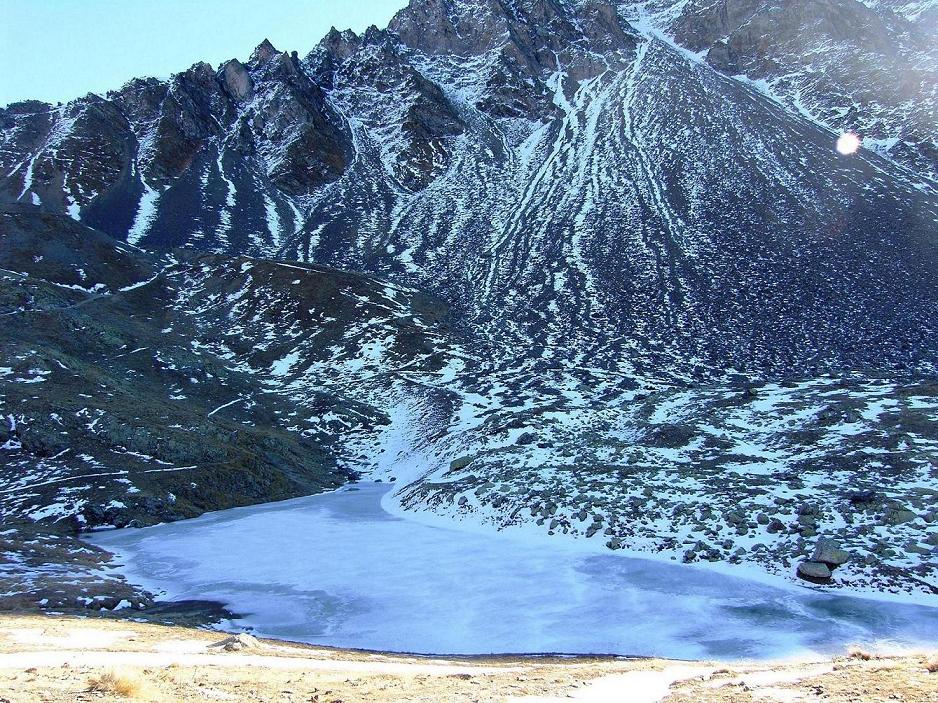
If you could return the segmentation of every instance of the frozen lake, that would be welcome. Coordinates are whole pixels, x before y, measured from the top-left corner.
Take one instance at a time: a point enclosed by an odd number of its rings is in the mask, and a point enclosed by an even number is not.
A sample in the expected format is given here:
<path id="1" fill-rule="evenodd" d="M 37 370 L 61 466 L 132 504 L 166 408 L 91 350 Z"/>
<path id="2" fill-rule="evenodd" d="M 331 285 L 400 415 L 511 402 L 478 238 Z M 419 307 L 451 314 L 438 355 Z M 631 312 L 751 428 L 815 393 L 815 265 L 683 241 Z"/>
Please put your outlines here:
<path id="1" fill-rule="evenodd" d="M 589 552 L 563 539 L 528 540 L 499 533 L 488 534 L 433 526 L 387 513 L 380 504 L 388 485 L 363 483 L 337 492 L 262 506 L 229 510 L 178 523 L 94 534 L 92 541 L 119 555 L 127 578 L 171 599 L 218 600 L 245 617 L 235 623 L 262 635 L 336 646 L 429 653 L 557 652 L 656 655 L 680 658 L 759 658 L 839 651 L 851 643 L 938 644 L 938 608 L 828 595 L 806 589 L 776 587 L 695 567 Z"/>

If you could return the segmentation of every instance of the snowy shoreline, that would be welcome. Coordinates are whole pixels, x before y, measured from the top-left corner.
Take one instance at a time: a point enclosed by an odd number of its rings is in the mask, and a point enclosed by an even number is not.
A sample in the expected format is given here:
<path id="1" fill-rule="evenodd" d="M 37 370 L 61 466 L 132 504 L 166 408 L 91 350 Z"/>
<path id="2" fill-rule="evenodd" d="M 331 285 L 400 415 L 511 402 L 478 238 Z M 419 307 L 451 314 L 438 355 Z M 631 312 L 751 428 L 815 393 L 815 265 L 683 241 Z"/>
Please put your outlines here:
<path id="1" fill-rule="evenodd" d="M 394 498 L 385 499 L 389 511 L 417 515 L 435 525 L 516 533 L 530 539 L 568 537 L 588 552 L 613 553 L 667 563 L 684 563 L 765 583 L 821 593 L 848 594 L 879 601 L 938 605 L 933 561 L 927 557 L 938 542 L 938 516 L 933 507 L 936 466 L 926 460 L 936 443 L 926 430 L 938 406 L 933 387 L 923 383 L 899 386 L 888 380 L 818 378 L 799 382 L 753 384 L 751 388 L 718 385 L 598 404 L 582 393 L 574 383 L 557 383 L 562 400 L 516 398 L 512 393 L 464 393 L 456 421 L 443 438 L 421 443 L 421 419 L 403 401 L 391 413 L 398 425 L 381 438 L 375 478 L 398 479 Z M 809 586 L 794 575 L 799 561 L 808 560 L 820 538 L 833 538 L 852 556 L 827 585 Z M 893 450 L 881 449 L 898 436 L 894 427 L 909 428 Z"/>
<path id="2" fill-rule="evenodd" d="M 460 530 L 478 534 L 504 534 L 529 540 L 533 543 L 554 544 L 561 542 L 578 547 L 583 554 L 614 555 L 624 558 L 642 560 L 713 572 L 798 593 L 807 592 L 828 595 L 840 595 L 878 602 L 916 605 L 938 609 L 938 596 L 920 592 L 890 593 L 834 583 L 829 586 L 810 585 L 795 576 L 795 567 L 785 576 L 774 574 L 752 563 L 733 564 L 725 561 L 684 563 L 664 553 L 649 552 L 625 547 L 615 550 L 609 549 L 604 542 L 575 534 L 558 533 L 551 535 L 532 520 L 497 528 L 492 522 L 492 516 L 480 512 L 456 515 L 434 512 L 430 509 L 416 510 L 403 507 L 398 499 L 397 490 L 391 490 L 382 497 L 382 507 L 391 514 L 403 519 L 414 520 L 430 526 Z"/>
<path id="3" fill-rule="evenodd" d="M 310 497 L 210 513 L 194 519 L 139 529 L 97 533 L 90 541 L 118 555 L 119 571 L 131 581 L 172 600 L 205 600 L 221 603 L 239 618 L 221 623 L 222 629 L 251 629 L 255 634 L 328 646 L 443 655 L 540 654 L 659 656 L 676 659 L 731 658 L 738 659 L 822 656 L 856 643 L 880 651 L 903 651 L 911 647 L 934 646 L 932 621 L 938 627 L 938 609 L 908 602 L 881 602 L 877 609 L 861 605 L 862 596 L 800 588 L 792 584 L 769 583 L 712 568 L 681 569 L 682 564 L 598 550 L 580 540 L 550 540 L 546 535 L 507 533 L 386 508 L 393 500 L 389 484 L 363 483 Z"/>
<path id="4" fill-rule="evenodd" d="M 600 533 L 588 538 L 583 532 L 557 530 L 551 534 L 548 524 L 538 525 L 535 515 L 520 517 L 506 525 L 503 513 L 475 498 L 470 491 L 454 489 L 448 501 L 416 500 L 406 507 L 402 503 L 402 494 L 416 487 L 439 481 L 444 486 L 454 474 L 458 477 L 475 469 L 477 462 L 473 461 L 467 468 L 453 471 L 451 462 L 458 457 L 478 455 L 483 448 L 474 443 L 465 444 L 465 440 L 477 434 L 479 410 L 492 406 L 491 398 L 463 396 L 465 405 L 458 424 L 452 427 L 444 439 L 428 443 L 420 440 L 422 422 L 420 408 L 399 397 L 391 413 L 396 421 L 379 437 L 374 454 L 374 464 L 364 475 L 366 479 L 389 481 L 390 487 L 382 498 L 382 507 L 392 515 L 432 526 L 466 531 L 484 535 L 500 533 L 531 541 L 532 544 L 567 544 L 586 554 L 606 555 L 617 554 L 623 557 L 694 568 L 744 579 L 793 592 L 851 596 L 877 602 L 919 605 L 938 609 L 938 596 L 922 590 L 890 592 L 871 587 L 843 583 L 840 578 L 852 568 L 850 563 L 836 572 L 831 585 L 811 585 L 795 576 L 798 560 L 794 559 L 786 573 L 774 573 L 755 561 L 744 558 L 739 564 L 725 560 L 682 562 L 676 550 L 653 551 L 629 546 L 629 536 L 623 536 L 620 548 L 613 550 L 606 546 L 606 538 Z M 512 430 L 505 446 L 511 445 L 522 430 Z M 655 411 L 663 416 L 671 414 L 666 402 Z M 467 497 L 466 505 L 460 509 L 456 499 L 461 495 Z M 750 538 L 734 537 L 734 544 L 746 543 Z M 565 508 L 561 494 L 558 516 Z M 521 503 L 512 503 L 511 507 L 522 507 Z M 644 540 L 632 539 L 632 544 Z"/>
<path id="5" fill-rule="evenodd" d="M 794 566 L 787 576 L 772 573 L 753 563 L 734 564 L 723 561 L 684 563 L 666 554 L 627 548 L 611 550 L 601 541 L 574 534 L 549 534 L 532 520 L 497 528 L 491 521 L 492 517 L 480 512 L 456 515 L 435 512 L 430 509 L 416 510 L 403 507 L 399 500 L 399 493 L 408 487 L 399 481 L 389 482 L 378 479 L 375 483 L 387 486 L 379 504 L 389 515 L 428 526 L 490 537 L 499 536 L 528 542 L 532 545 L 573 547 L 585 556 L 602 555 L 646 561 L 719 574 L 799 594 L 810 593 L 821 595 L 842 596 L 875 602 L 938 608 L 938 596 L 922 593 L 890 593 L 834 583 L 830 586 L 810 585 L 796 577 Z M 169 524 L 180 524 L 261 509 L 276 509 L 317 497 L 359 489 L 355 482 L 313 495 L 207 512 L 198 517 L 172 523 L 161 523 L 132 530 L 144 532 Z M 122 567 L 122 571 L 128 580 L 146 590 L 175 600 L 178 596 L 165 588 L 165 583 Z M 95 537 L 108 533 L 127 531 L 131 529 L 103 526 L 82 534 L 84 539 L 100 547 Z"/>

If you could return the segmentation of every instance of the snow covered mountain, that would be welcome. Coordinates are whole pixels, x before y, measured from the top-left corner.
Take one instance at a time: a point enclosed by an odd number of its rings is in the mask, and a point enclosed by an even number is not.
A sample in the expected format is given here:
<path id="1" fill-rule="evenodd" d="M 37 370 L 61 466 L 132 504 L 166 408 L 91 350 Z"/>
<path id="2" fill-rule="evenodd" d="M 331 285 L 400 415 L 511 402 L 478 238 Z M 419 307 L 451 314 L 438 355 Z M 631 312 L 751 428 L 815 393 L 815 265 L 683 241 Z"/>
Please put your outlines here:
<path id="1" fill-rule="evenodd" d="M 62 212 L 129 242 L 158 250 L 181 245 L 218 252 L 280 257 L 390 275 L 438 294 L 453 305 L 498 359 L 510 365 L 570 363 L 688 379 L 729 367 L 779 373 L 848 366 L 916 366 L 934 361 L 936 185 L 870 150 L 848 157 L 834 153 L 832 133 L 818 125 L 864 127 L 832 118 L 815 103 L 800 111 L 775 103 L 746 81 L 723 75 L 748 71 L 754 81 L 783 71 L 806 106 L 810 89 L 832 100 L 858 82 L 878 90 L 869 75 L 837 58 L 844 53 L 874 59 L 846 44 L 807 53 L 829 63 L 800 67 L 798 75 L 822 75 L 826 84 L 797 84 L 785 62 L 797 55 L 792 37 L 807 37 L 786 13 L 765 12 L 788 29 L 732 39 L 734 67 L 713 48 L 746 17 L 763 17 L 760 3 L 705 11 L 689 2 L 667 8 L 537 0 L 420 0 L 398 13 L 387 30 L 332 32 L 304 59 L 262 42 L 246 65 L 234 59 L 215 70 L 203 63 L 166 81 L 139 79 L 104 97 L 89 96 L 63 106 L 20 103 L 2 112 L 2 197 Z M 854 45 L 872 34 L 902 57 L 913 30 L 866 25 L 854 15 L 881 17 L 857 2 L 805 3 L 803 23 L 826 8 L 820 36 L 840 26 Z M 922 155 L 934 134 L 935 96 L 916 93 L 906 127 L 920 136 Z M 906 70 L 882 59 L 880 83 Z M 875 123 L 880 112 L 860 106 L 856 114 Z M 921 88 L 934 91 L 935 82 L 922 73 Z"/>
<path id="2" fill-rule="evenodd" d="M 111 93 L 56 106 L 27 101 L 0 110 L 0 234 L 23 250 L 2 264 L 10 319 L 51 318 L 64 327 L 10 329 L 2 410 L 20 424 L 9 431 L 4 506 L 24 520 L 87 520 L 115 524 L 140 518 L 126 488 L 152 492 L 152 519 L 176 519 L 205 509 L 317 490 L 365 468 L 401 483 L 404 505 L 505 526 L 522 519 L 626 548 L 662 551 L 676 558 L 747 561 L 779 574 L 810 553 L 817 535 L 835 535 L 866 558 L 846 572 L 854 584 L 928 590 L 934 574 L 937 420 L 932 381 L 938 361 L 938 191 L 936 183 L 934 3 L 756 1 L 609 3 L 568 0 L 414 0 L 383 30 L 331 32 L 304 58 L 261 42 L 249 60 L 196 66 L 167 80 L 138 79 Z M 75 383 L 55 365 L 66 328 L 89 336 L 123 396 L 99 398 L 104 421 L 79 414 L 91 406 L 78 399 L 62 431 L 52 419 L 55 392 L 99 395 L 93 374 Z M 263 457 L 241 476 L 237 457 L 222 465 L 155 439 L 167 426 L 179 442 L 195 428 L 223 446 L 227 423 L 251 424 L 238 450 Z M 201 482 L 150 474 L 97 495 L 90 481 L 63 495 L 60 484 L 127 460 L 135 473 L 154 459 L 204 471 Z M 857 130 L 870 148 L 841 155 L 834 146 L 841 130 Z M 730 522 L 703 505 L 735 506 L 743 495 L 752 511 Z M 57 452 L 79 443 L 90 462 L 48 463 Z M 238 491 L 222 497 L 185 485 L 220 486 L 236 474 Z M 21 438 L 34 431 L 50 443 L 33 453 Z M 145 403 L 125 389 L 146 381 Z M 101 327 L 132 331 L 93 336 Z M 256 449 L 275 436 L 274 453 Z"/>

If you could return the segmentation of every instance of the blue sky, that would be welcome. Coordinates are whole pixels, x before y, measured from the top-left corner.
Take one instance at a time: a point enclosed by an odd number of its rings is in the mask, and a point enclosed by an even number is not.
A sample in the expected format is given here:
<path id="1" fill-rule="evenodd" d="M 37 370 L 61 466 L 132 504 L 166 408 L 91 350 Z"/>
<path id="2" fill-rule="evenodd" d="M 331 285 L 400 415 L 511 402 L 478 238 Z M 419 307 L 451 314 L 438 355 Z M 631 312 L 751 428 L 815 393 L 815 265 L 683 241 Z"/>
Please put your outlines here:
<path id="1" fill-rule="evenodd" d="M 54 102 L 68 100 L 88 93 L 117 88 L 133 76 L 167 76 L 202 60 L 216 64 L 234 56 L 245 60 L 265 36 L 280 50 L 297 50 L 304 56 L 332 26 L 360 31 L 372 23 L 383 28 L 394 13 L 406 4 L 406 0 L 0 0 L 0 105 L 28 97 Z"/>

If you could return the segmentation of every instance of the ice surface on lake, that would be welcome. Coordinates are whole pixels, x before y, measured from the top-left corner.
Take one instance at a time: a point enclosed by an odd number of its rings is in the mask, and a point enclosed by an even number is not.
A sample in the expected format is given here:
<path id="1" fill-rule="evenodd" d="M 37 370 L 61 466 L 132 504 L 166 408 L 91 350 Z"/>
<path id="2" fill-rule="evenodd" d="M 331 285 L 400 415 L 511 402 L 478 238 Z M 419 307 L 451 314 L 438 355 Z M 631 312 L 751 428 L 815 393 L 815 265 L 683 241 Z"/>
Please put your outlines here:
<path id="1" fill-rule="evenodd" d="M 838 651 L 853 643 L 938 644 L 938 608 L 859 599 L 796 588 L 780 588 L 691 566 L 586 552 L 571 543 L 546 537 L 541 541 L 437 527 L 389 515 L 380 505 L 387 484 L 361 484 L 328 494 L 211 514 L 196 519 L 138 530 L 125 529 L 95 535 L 92 541 L 121 556 L 127 577 L 172 599 L 207 599 L 220 601 L 245 618 L 237 622 L 258 634 L 337 646 L 431 653 L 544 652 L 641 654 L 679 657 L 761 658 Z"/>

